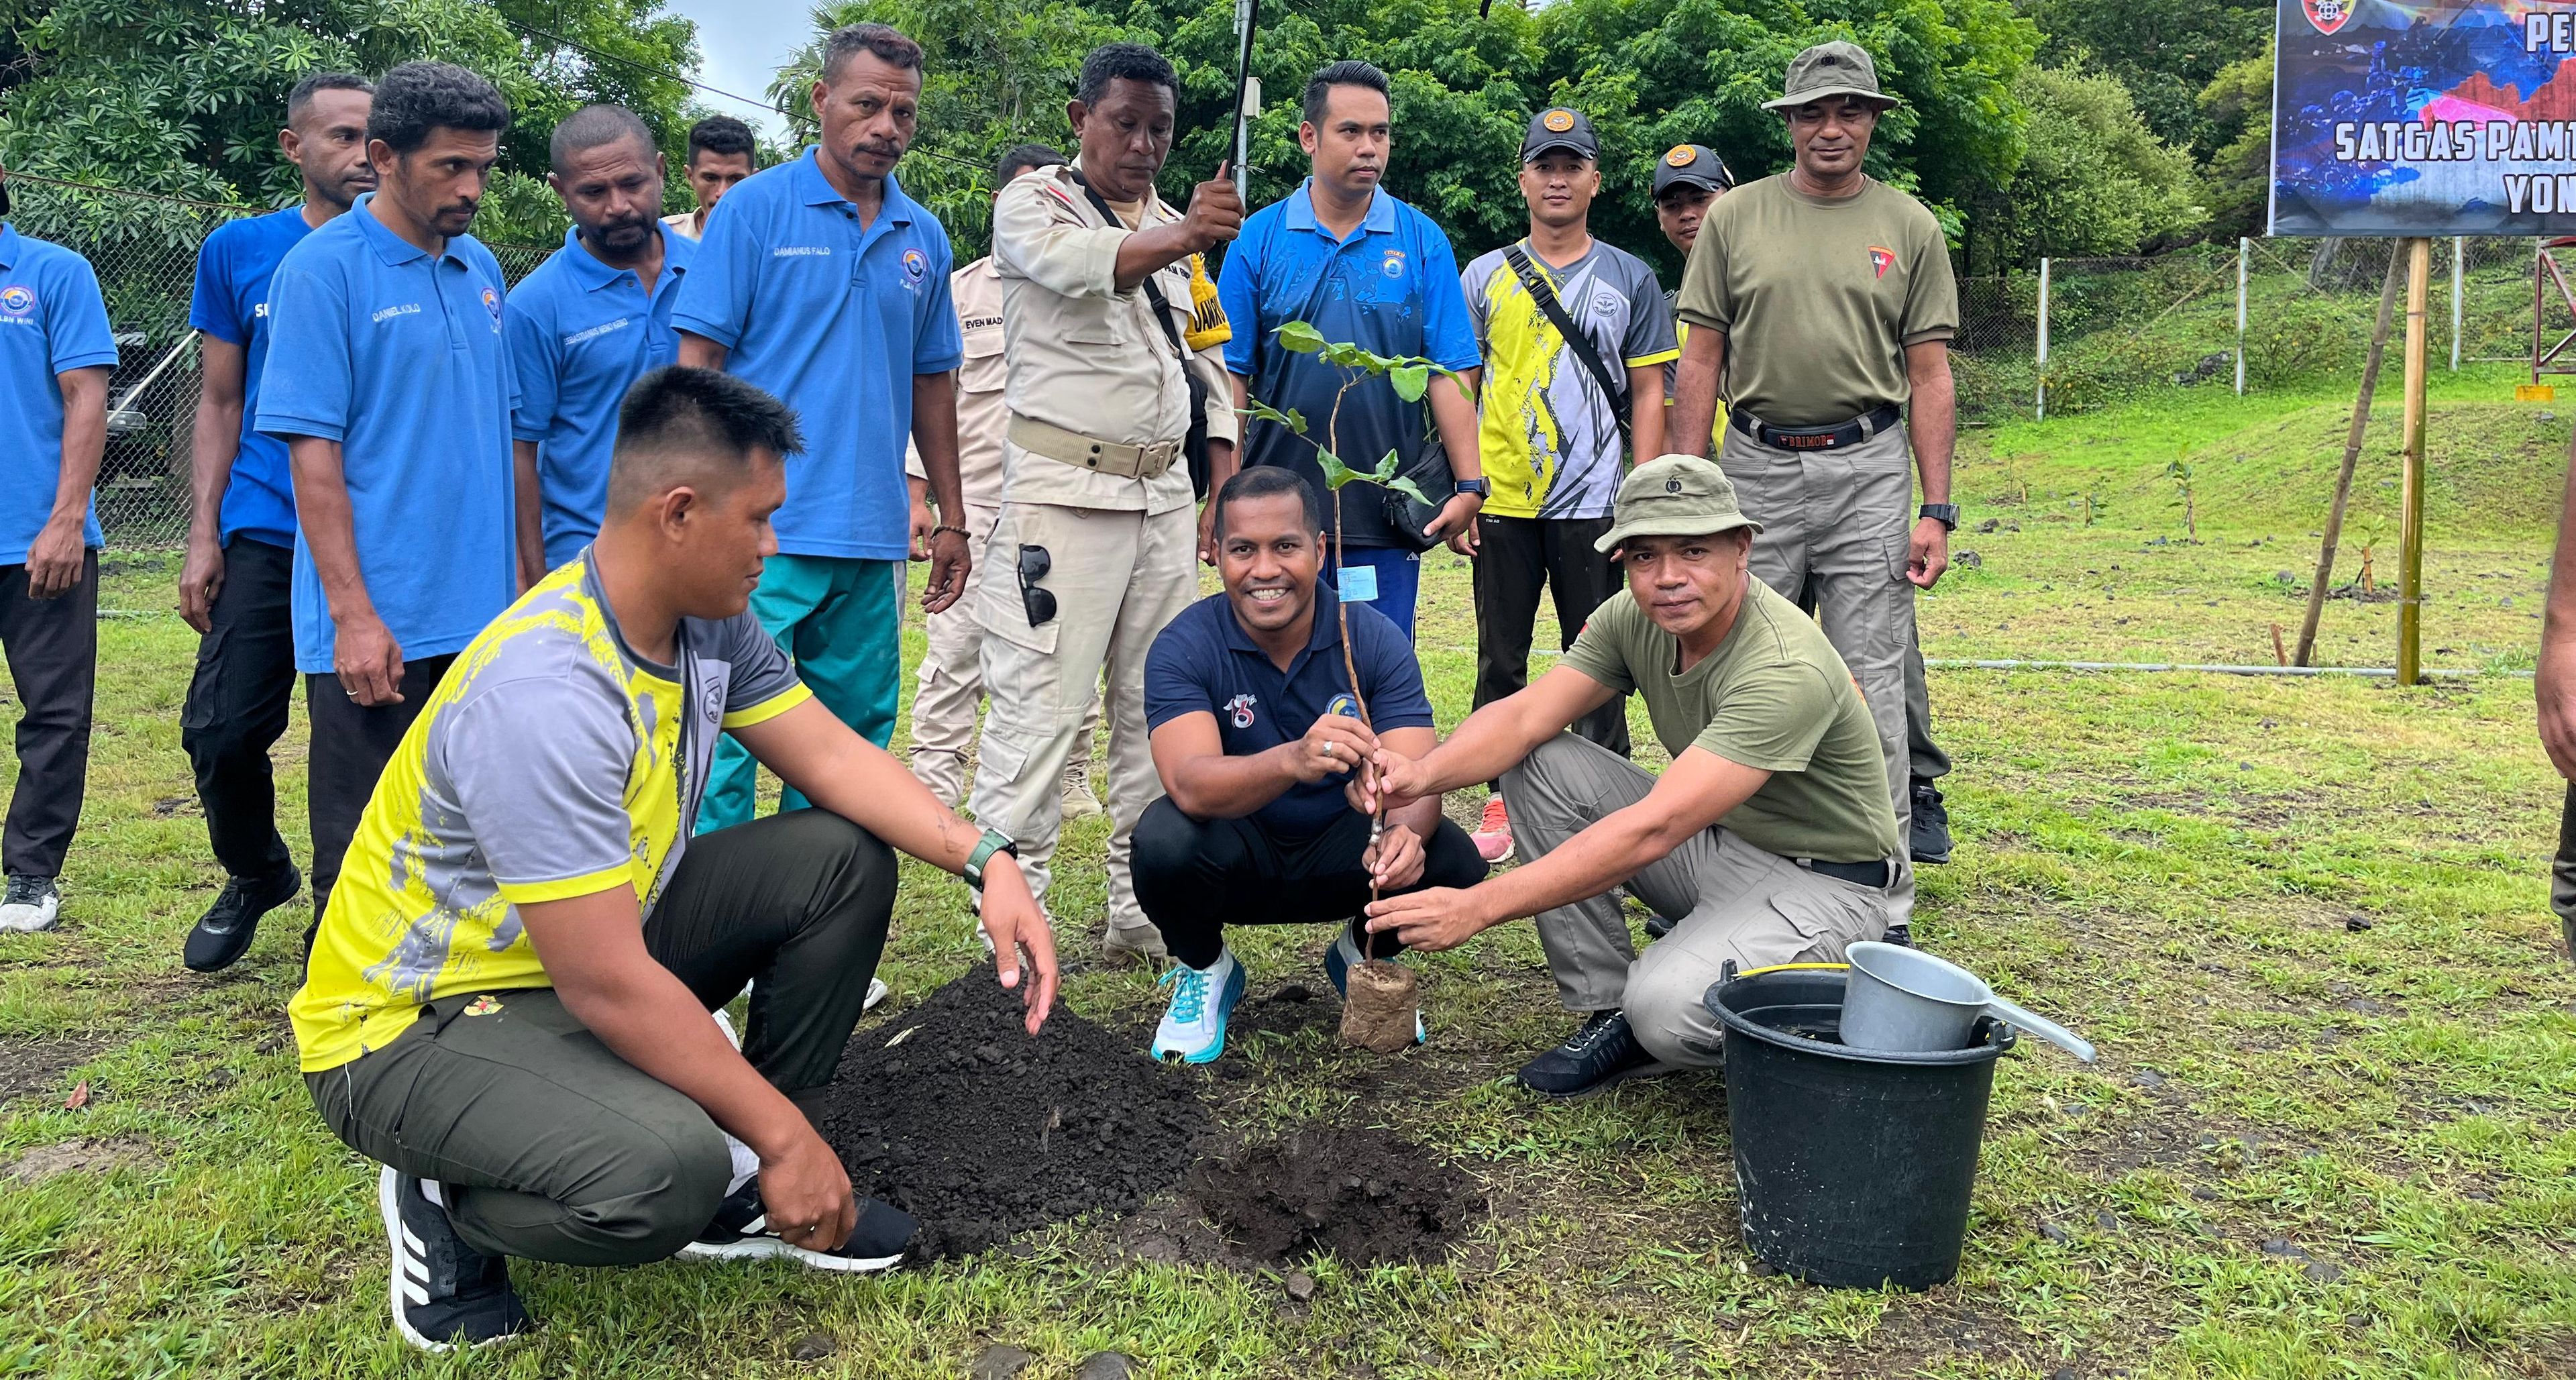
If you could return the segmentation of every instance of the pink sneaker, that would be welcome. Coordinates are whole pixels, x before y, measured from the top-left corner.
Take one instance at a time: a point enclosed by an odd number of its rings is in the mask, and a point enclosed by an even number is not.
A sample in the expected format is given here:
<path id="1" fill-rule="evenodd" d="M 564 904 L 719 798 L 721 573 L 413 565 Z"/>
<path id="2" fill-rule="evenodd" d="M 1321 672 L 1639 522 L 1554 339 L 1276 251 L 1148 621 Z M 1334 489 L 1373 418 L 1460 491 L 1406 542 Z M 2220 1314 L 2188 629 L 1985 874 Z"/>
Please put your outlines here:
<path id="1" fill-rule="evenodd" d="M 1514 844 L 1504 799 L 1498 792 L 1488 796 L 1479 825 L 1471 837 L 1480 856 L 1489 864 L 1498 864 L 1512 860 L 1514 853 Z"/>

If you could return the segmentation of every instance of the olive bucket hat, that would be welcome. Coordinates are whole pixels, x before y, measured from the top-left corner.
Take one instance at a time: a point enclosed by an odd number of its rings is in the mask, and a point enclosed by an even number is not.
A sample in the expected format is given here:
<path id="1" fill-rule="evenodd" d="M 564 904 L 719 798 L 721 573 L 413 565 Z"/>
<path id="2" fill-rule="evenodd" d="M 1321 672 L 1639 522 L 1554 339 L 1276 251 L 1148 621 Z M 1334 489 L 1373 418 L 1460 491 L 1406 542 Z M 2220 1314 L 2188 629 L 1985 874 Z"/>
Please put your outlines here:
<path id="1" fill-rule="evenodd" d="M 1758 534 L 1763 526 L 1742 513 L 1733 485 L 1716 463 L 1703 458 L 1669 453 L 1637 467 L 1622 481 L 1615 498 L 1612 528 L 1595 542 L 1596 550 L 1608 552 L 1634 538 L 1652 536 L 1706 536 L 1746 527 Z"/>
<path id="2" fill-rule="evenodd" d="M 1879 103 L 1883 107 L 1903 104 L 1899 98 L 1881 91 L 1872 57 L 1856 44 L 1838 39 L 1808 47 L 1788 65 L 1782 97 L 1763 104 L 1766 109 L 1779 110 L 1837 96 L 1856 96 Z"/>

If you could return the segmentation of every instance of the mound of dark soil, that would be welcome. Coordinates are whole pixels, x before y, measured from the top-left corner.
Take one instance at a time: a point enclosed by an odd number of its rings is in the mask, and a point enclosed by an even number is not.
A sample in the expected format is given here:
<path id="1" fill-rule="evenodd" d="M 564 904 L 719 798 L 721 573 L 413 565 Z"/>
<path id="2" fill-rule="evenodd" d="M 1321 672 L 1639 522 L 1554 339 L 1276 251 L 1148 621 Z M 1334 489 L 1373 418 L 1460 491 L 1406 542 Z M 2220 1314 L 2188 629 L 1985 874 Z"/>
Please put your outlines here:
<path id="1" fill-rule="evenodd" d="M 854 1037 L 819 1114 L 823 1137 L 839 1152 L 857 1190 L 900 1206 L 924 1222 L 913 1251 L 927 1259 L 972 1254 L 1023 1231 L 1095 1212 L 1126 1212 L 1182 1180 L 1193 1157 L 1192 1145 L 1211 1125 L 1196 1075 L 1152 1062 L 1145 1034 L 1106 1029 L 1059 1007 L 1037 1038 L 1026 1035 L 1019 997 L 1000 988 L 988 964 L 944 986 L 895 1023 Z"/>
<path id="2" fill-rule="evenodd" d="M 1325 1251 L 1350 1264 L 1435 1261 L 1486 1208 L 1486 1201 L 1467 1176 L 1441 1162 L 1426 1148 L 1380 1129 L 1312 1129 L 1202 1165 L 1191 1175 L 1190 1193 L 1202 1211 L 1248 1254 L 1283 1261 Z"/>

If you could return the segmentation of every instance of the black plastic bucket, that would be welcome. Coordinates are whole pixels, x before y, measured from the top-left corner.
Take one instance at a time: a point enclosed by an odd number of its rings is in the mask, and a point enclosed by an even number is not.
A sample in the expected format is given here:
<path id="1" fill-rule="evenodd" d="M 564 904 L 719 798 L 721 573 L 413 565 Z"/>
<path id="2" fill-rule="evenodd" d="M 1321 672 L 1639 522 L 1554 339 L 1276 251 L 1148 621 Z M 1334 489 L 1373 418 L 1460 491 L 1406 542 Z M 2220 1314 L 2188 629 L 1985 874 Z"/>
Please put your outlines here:
<path id="1" fill-rule="evenodd" d="M 1846 974 L 1835 965 L 1764 969 L 1722 980 L 1705 993 L 1705 1004 L 1724 1027 L 1724 1071 L 1746 1243 L 1758 1258 L 1803 1281 L 1837 1287 L 1926 1289 L 1950 1280 L 1958 1269 L 1996 1058 L 2013 1043 L 2010 1031 L 1982 1021 L 1971 1049 L 1919 1054 L 1851 1050 L 1836 1039 Z"/>

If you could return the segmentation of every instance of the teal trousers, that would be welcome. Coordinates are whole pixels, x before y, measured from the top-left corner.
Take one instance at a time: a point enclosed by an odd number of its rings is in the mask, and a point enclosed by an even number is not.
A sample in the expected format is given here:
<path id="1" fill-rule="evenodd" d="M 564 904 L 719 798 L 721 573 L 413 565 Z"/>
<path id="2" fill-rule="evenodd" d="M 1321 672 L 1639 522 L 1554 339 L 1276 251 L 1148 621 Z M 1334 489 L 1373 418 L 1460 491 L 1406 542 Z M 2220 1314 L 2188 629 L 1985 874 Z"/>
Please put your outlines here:
<path id="1" fill-rule="evenodd" d="M 896 720 L 901 669 L 900 620 L 901 562 L 779 554 L 768 559 L 750 609 L 795 664 L 806 687 L 842 722 L 879 747 L 889 746 Z M 729 734 L 719 742 L 697 824 L 699 835 L 748 822 L 754 815 L 757 764 Z M 790 787 L 782 793 L 781 810 L 801 809 L 811 802 Z"/>

